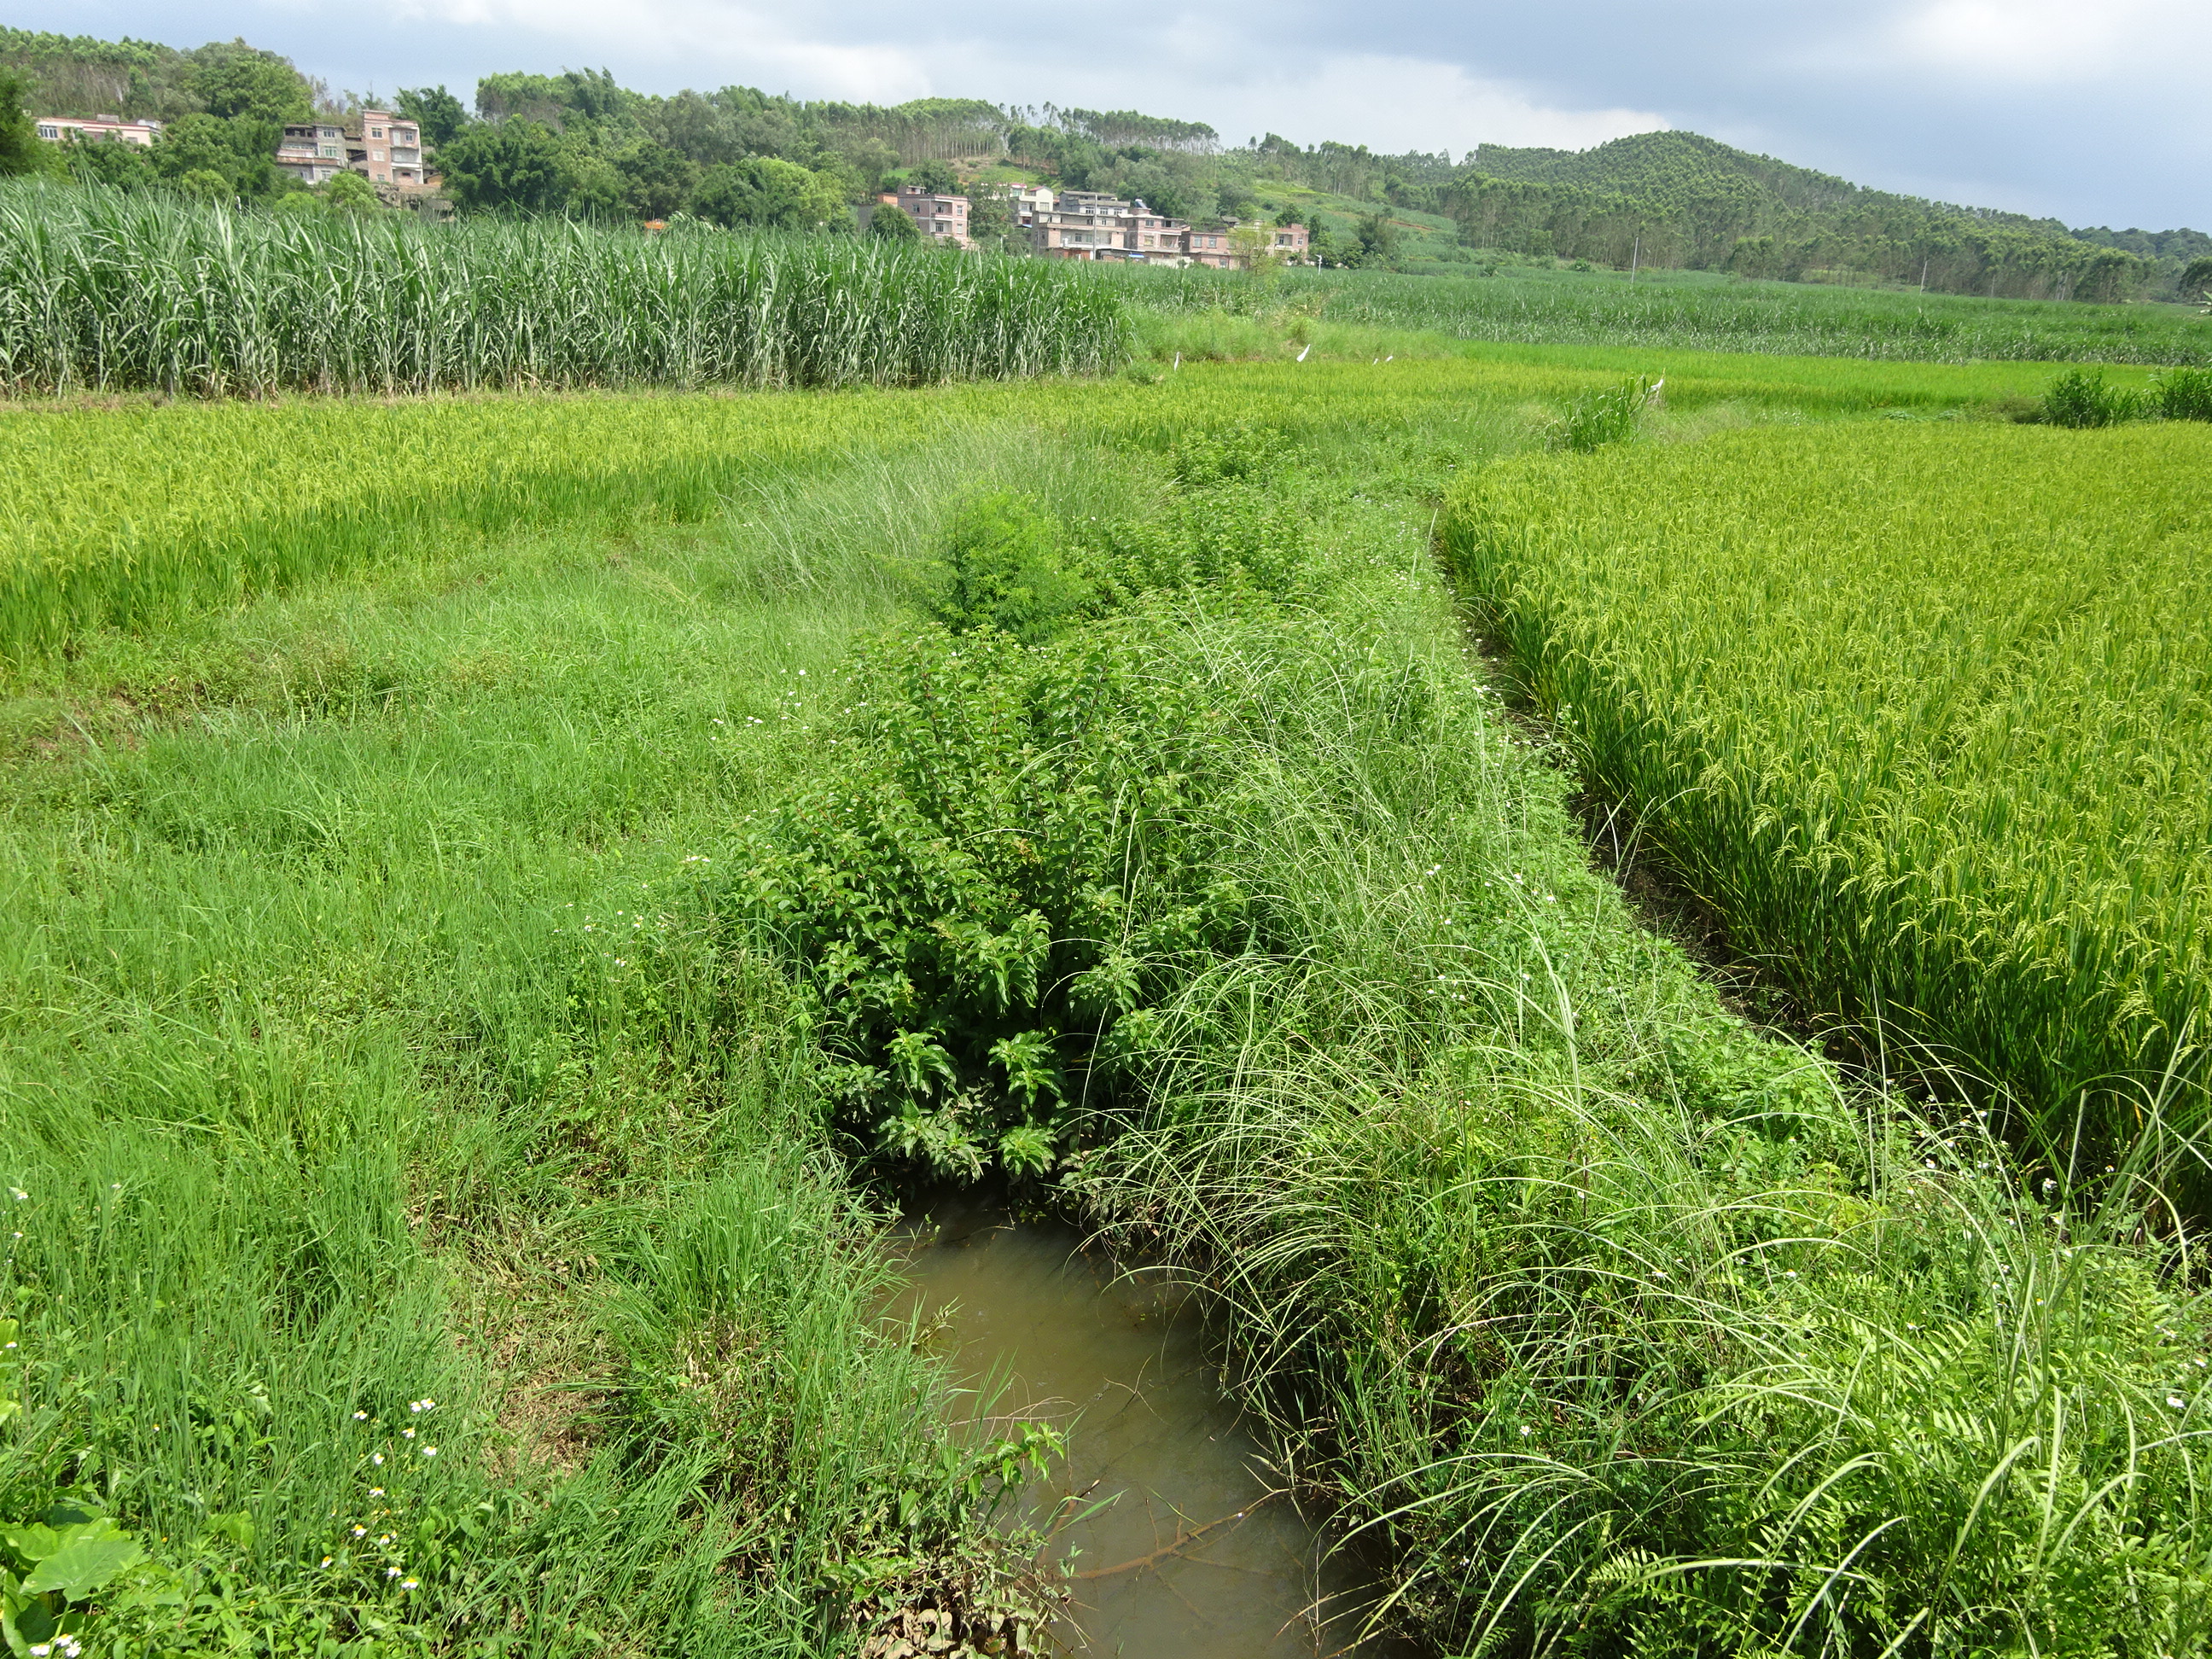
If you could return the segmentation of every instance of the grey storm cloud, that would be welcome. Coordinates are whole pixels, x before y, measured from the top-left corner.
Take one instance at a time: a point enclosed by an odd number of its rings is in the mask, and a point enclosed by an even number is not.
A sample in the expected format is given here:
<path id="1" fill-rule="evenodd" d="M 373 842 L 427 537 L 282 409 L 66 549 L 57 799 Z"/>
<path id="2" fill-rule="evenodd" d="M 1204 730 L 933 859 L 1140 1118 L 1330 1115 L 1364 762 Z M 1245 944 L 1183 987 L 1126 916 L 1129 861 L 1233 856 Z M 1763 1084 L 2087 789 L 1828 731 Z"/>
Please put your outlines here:
<path id="1" fill-rule="evenodd" d="M 269 0 L 32 0 L 14 9 L 16 26 L 195 43 L 241 33 L 337 85 L 357 88 L 442 82 L 464 93 L 485 71 L 603 64 L 641 90 L 744 82 L 805 96 L 896 100 L 924 94 L 1125 108 L 1210 122 L 1233 141 L 1270 130 L 1306 143 L 1330 137 L 1383 149 L 1469 150 L 1480 142 L 1582 145 L 1658 125 L 1687 128 L 1867 184 L 2087 223 L 2212 226 L 2212 128 L 2201 119 L 2202 88 L 2212 77 L 2212 6 L 2183 0 L 1836 0 L 1818 7 L 1705 0 L 1662 6 L 1603 0 L 1543 6 L 1333 0 L 1285 3 L 1142 0 L 1108 6 L 1022 6 L 983 0 L 948 9 L 874 0 L 779 6 L 768 0 L 400 0 L 376 13 L 320 13 Z"/>

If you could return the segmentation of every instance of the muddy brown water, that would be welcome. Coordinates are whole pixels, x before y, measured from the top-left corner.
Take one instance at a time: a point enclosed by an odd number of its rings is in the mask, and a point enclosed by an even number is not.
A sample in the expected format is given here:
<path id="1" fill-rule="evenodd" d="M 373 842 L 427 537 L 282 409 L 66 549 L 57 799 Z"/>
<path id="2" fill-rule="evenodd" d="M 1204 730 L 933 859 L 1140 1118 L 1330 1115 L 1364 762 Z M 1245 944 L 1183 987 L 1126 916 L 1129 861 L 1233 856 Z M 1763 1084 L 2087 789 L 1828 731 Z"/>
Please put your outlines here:
<path id="1" fill-rule="evenodd" d="M 1210 1659 L 1310 1659 L 1320 1655 L 1402 1659 L 1406 1650 L 1381 1641 L 1356 1644 L 1361 1579 L 1271 1476 L 1261 1449 L 1223 1393 L 1199 1311 L 1188 1295 L 1156 1274 L 1127 1273 L 1083 1245 L 1077 1230 L 1054 1222 L 1016 1221 L 989 1204 L 952 1200 L 911 1220 L 898 1239 L 908 1279 L 888 1310 L 901 1322 L 914 1317 L 973 1393 L 974 1409 L 1004 1421 L 1048 1422 L 1066 1431 L 1068 1457 L 1023 1489 L 1017 1521 L 1042 1528 L 1056 1521 L 1046 1559 L 1067 1565 L 1073 1602 L 1052 1636 L 1059 1652 L 1092 1659 L 1206 1655 Z"/>

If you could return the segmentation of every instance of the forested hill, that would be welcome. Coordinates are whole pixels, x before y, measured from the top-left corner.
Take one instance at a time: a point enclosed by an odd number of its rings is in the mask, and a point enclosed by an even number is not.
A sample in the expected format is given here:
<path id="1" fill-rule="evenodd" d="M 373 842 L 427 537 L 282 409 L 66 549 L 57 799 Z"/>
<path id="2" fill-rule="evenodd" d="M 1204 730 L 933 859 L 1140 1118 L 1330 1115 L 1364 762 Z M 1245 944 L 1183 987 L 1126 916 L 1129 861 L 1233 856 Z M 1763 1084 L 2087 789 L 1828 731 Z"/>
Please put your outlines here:
<path id="1" fill-rule="evenodd" d="M 1467 246 L 1612 264 L 1702 268 L 1795 280 L 1921 284 L 1930 291 L 2092 300 L 2193 297 L 2212 281 L 2212 239 L 2197 231 L 2069 230 L 2057 222 L 1880 191 L 1685 131 L 1645 132 L 1577 152 L 1486 145 L 1456 160 L 1448 152 L 1387 155 L 1337 142 L 1304 146 L 1276 136 L 1229 146 L 1206 124 L 1140 114 L 932 98 L 891 107 L 793 100 L 742 87 L 658 95 L 630 91 L 603 70 L 486 73 L 474 86 L 473 107 L 444 87 L 397 91 L 395 106 L 418 120 L 463 210 L 660 217 L 682 210 L 736 223 L 819 223 L 921 167 L 969 184 L 1021 175 L 1143 199 L 1170 216 L 1212 222 L 1296 210 L 1322 222 L 1316 248 L 1334 262 L 1389 265 L 1398 259 L 1389 209 L 1443 216 Z M 301 76 L 288 59 L 237 41 L 182 51 L 153 42 L 68 37 L 0 27 L 0 76 L 11 70 L 39 113 L 83 116 L 103 109 L 170 124 L 155 151 L 83 156 L 79 162 L 110 182 L 190 179 L 246 200 L 291 188 L 268 162 L 275 121 L 343 113 L 350 99 Z"/>
<path id="2" fill-rule="evenodd" d="M 1580 152 L 1483 145 L 1443 193 L 1443 205 L 1474 242 L 1604 261 L 1731 270 L 1752 276 L 1798 279 L 1811 276 L 1923 282 L 1931 289 L 2039 297 L 2129 298 L 2145 287 L 2144 259 L 2157 254 L 2076 237 L 2061 222 L 1880 191 L 1685 131 L 1661 131 L 1626 137 Z"/>

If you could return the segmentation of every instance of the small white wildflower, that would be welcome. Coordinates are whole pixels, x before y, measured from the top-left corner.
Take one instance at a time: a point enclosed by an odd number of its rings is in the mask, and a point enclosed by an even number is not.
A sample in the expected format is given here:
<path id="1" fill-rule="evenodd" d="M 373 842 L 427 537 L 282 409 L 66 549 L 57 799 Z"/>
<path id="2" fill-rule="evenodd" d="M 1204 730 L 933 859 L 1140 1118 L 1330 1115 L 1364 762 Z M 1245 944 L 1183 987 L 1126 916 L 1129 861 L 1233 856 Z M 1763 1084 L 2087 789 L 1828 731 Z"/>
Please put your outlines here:
<path id="1" fill-rule="evenodd" d="M 438 1454 L 438 1449 L 434 1446 L 421 1448 L 422 1456 L 428 1458 L 434 1458 Z"/>
<path id="2" fill-rule="evenodd" d="M 374 1497 L 380 1497 L 385 1495 L 385 1488 L 380 1487 L 371 1487 L 369 1494 Z"/>
<path id="3" fill-rule="evenodd" d="M 1519 1429 L 1520 1437 L 1530 1437 L 1533 1431 L 1531 1427 L 1527 1425 L 1522 1425 Z"/>
<path id="4" fill-rule="evenodd" d="M 404 1591 L 410 1591 L 419 1587 L 419 1580 L 410 1577 L 403 1581 L 400 1587 Z"/>
<path id="5" fill-rule="evenodd" d="M 18 1188 L 10 1187 L 9 1190 L 14 1199 L 18 1201 L 27 1201 L 29 1195 L 26 1191 Z"/>
<path id="6" fill-rule="evenodd" d="M 366 1527 L 357 1525 L 352 1528 L 352 1535 L 357 1538 L 366 1536 Z"/>
<path id="7" fill-rule="evenodd" d="M 2182 1410 L 2185 1408 L 2185 1402 L 2182 1396 L 2176 1395 L 2168 1395 L 2166 1402 L 2171 1408 L 2177 1410 Z"/>
<path id="8" fill-rule="evenodd" d="M 380 1452 L 373 1454 L 372 1463 L 376 1466 L 381 1466 L 385 1461 L 384 1455 Z"/>
<path id="9" fill-rule="evenodd" d="M 369 1414 L 364 1410 L 357 1410 L 352 1414 L 355 1421 L 364 1421 L 368 1419 Z"/>
<path id="10" fill-rule="evenodd" d="M 1794 1280 L 1799 1276 L 1795 1270 L 1785 1270 L 1783 1276 L 1787 1279 Z"/>
<path id="11" fill-rule="evenodd" d="M 333 1558 L 327 1555 L 321 1559 L 320 1566 L 325 1570 L 333 1565 Z"/>
<path id="12" fill-rule="evenodd" d="M 403 1437 L 410 1439 L 415 1438 L 416 1431 L 411 1426 L 402 1431 Z"/>
<path id="13" fill-rule="evenodd" d="M 388 1579 L 398 1577 L 401 1570 L 395 1566 L 390 1566 L 386 1569 L 386 1575 Z"/>
<path id="14" fill-rule="evenodd" d="M 27 1650 L 32 1659 L 46 1659 L 52 1651 L 52 1644 L 36 1644 L 30 1646 Z"/>

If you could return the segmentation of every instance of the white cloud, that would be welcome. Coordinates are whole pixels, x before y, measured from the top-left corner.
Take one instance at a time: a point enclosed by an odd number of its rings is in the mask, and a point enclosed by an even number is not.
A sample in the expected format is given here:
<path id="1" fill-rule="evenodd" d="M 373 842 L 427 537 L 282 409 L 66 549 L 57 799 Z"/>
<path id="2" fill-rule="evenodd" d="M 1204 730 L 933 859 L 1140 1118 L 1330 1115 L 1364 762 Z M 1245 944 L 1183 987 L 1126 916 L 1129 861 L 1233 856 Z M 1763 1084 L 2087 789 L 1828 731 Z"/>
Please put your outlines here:
<path id="1" fill-rule="evenodd" d="M 1658 113 L 1625 107 L 1580 110 L 1541 103 L 1509 81 L 1488 78 L 1450 63 L 1387 53 L 1313 53 L 1255 38 L 1245 16 L 1197 8 L 1123 16 L 1102 50 L 1084 50 L 1090 27 L 1072 17 L 1002 27 L 990 15 L 957 23 L 940 12 L 844 16 L 829 7 L 781 14 L 737 0 L 634 0 L 617 10 L 596 0 L 404 0 L 404 13 L 422 19 L 538 37 L 533 49 L 511 48 L 515 61 L 581 64 L 607 57 L 665 63 L 666 87 L 742 82 L 805 96 L 893 103 L 917 96 L 986 96 L 1013 103 L 1128 108 L 1209 123 L 1231 144 L 1272 130 L 1304 143 L 1334 138 L 1382 151 L 1471 149 L 1482 142 L 1580 148 L 1626 133 L 1667 126 Z"/>
<path id="2" fill-rule="evenodd" d="M 2203 8 L 2191 0 L 1936 0 L 1911 6 L 1866 40 L 1854 57 L 1863 66 L 1924 66 L 2019 83 L 2074 83 L 2117 75 L 2130 75 L 2176 52 L 2195 58 L 2201 71 L 2209 29 Z"/>
<path id="3" fill-rule="evenodd" d="M 1471 75 L 1458 65 L 1406 57 L 1361 54 L 1322 58 L 1297 67 L 1174 89 L 1184 107 L 1206 107 L 1205 118 L 1232 144 L 1271 130 L 1304 143 L 1334 138 L 1392 154 L 1411 150 L 1466 152 L 1484 143 L 1581 149 L 1624 134 L 1663 128 L 1670 124 L 1654 112 L 1631 108 L 1571 109 L 1540 104 L 1510 82 Z"/>
<path id="4" fill-rule="evenodd" d="M 593 63 L 604 57 L 660 58 L 672 67 L 671 89 L 680 84 L 707 88 L 741 82 L 810 97 L 890 103 L 928 94 L 936 78 L 913 49 L 855 32 L 848 44 L 809 29 L 804 15 L 776 15 L 721 0 L 635 0 L 617 9 L 592 0 L 407 0 L 404 14 L 468 27 L 507 29 L 543 43 L 526 49 L 519 40 L 510 57 L 542 69 Z"/>

